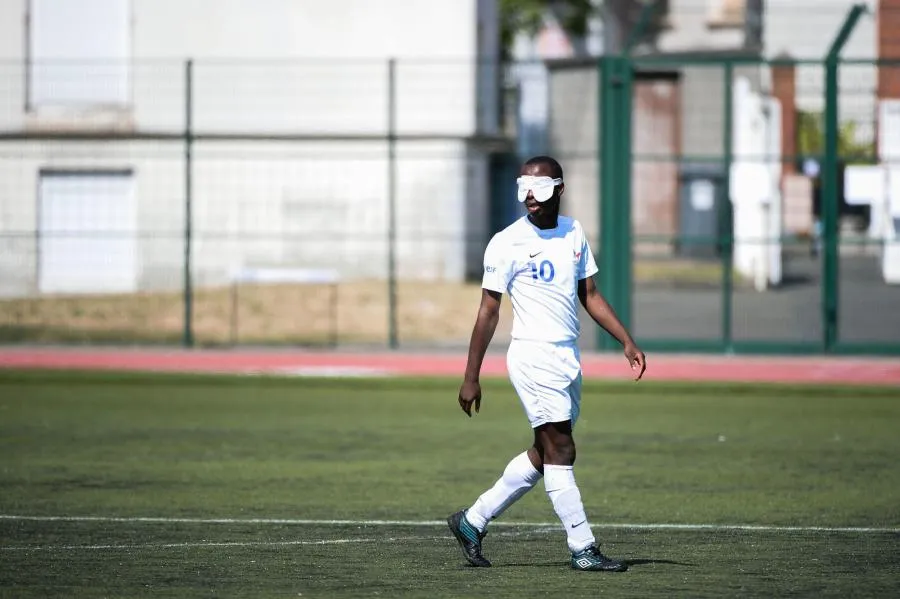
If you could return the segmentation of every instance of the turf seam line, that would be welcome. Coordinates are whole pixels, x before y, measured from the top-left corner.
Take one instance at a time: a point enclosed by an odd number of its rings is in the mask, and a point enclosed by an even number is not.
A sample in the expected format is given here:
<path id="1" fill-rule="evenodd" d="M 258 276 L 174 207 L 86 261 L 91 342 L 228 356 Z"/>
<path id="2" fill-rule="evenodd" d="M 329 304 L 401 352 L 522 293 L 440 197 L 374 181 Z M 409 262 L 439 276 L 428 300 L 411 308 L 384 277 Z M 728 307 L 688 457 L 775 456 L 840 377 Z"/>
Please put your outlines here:
<path id="1" fill-rule="evenodd" d="M 56 522 L 98 522 L 184 524 L 266 524 L 338 526 L 390 526 L 413 527 L 447 526 L 445 520 L 356 520 L 249 518 L 190 518 L 168 517 L 123 517 L 101 516 L 37 516 L 6 514 L 0 514 L 0 520 Z M 777 525 L 729 524 L 697 523 L 591 523 L 591 528 L 606 529 L 672 530 L 696 531 L 700 530 L 721 531 L 799 532 L 874 533 L 900 533 L 900 527 L 860 527 Z M 517 522 L 496 521 L 491 523 L 491 527 L 532 527 L 541 528 L 560 527 L 560 522 Z"/>
<path id="2" fill-rule="evenodd" d="M 0 551 L 60 551 L 83 550 L 126 550 L 149 549 L 194 548 L 219 547 L 241 547 L 298 546 L 313 546 L 351 544 L 357 543 L 394 542 L 425 540 L 449 539 L 453 537 L 426 537 L 415 536 L 409 537 L 342 539 L 312 540 L 277 541 L 189 542 L 166 543 L 126 544 L 70 545 L 0 546 Z"/>

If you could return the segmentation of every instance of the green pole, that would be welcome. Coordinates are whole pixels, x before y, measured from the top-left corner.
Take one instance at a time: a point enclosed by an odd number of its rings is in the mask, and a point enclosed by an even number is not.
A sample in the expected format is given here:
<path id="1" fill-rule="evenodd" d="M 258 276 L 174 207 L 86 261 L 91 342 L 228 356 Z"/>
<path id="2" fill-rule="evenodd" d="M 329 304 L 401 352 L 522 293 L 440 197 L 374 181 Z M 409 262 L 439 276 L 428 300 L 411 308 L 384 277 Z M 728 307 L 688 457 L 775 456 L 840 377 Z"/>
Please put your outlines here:
<path id="1" fill-rule="evenodd" d="M 822 312 L 823 324 L 823 350 L 829 352 L 833 349 L 837 339 L 839 282 L 838 227 L 839 216 L 838 197 L 838 153 L 837 142 L 838 120 L 838 68 L 837 59 L 830 57 L 826 59 L 826 79 L 825 88 L 826 98 L 824 119 L 825 139 L 824 155 L 821 168 L 822 178 L 821 214 L 824 240 L 823 257 Z"/>
<path id="2" fill-rule="evenodd" d="M 601 161 L 602 208 L 601 223 L 602 264 L 609 277 L 601 278 L 601 284 L 620 320 L 627 329 L 631 329 L 633 290 L 633 235 L 631 219 L 633 158 L 632 153 L 632 123 L 633 67 L 631 53 L 649 24 L 659 0 L 651 0 L 643 5 L 638 21 L 626 41 L 619 56 L 609 57 L 606 66 L 607 76 L 600 89 L 601 107 L 604 117 L 601 121 L 601 139 L 603 143 Z M 611 349 L 616 347 L 614 340 L 601 332 L 601 349 Z"/>
<path id="3" fill-rule="evenodd" d="M 600 153 L 598 164 L 599 194 L 599 286 L 601 291 L 616 309 L 617 265 L 615 202 L 617 197 L 618 163 L 619 152 L 615 145 L 617 137 L 616 129 L 617 101 L 614 81 L 616 77 L 618 57 L 605 55 L 598 60 L 598 93 L 598 142 Z M 603 330 L 598 330 L 597 345 L 600 350 L 608 350 L 613 348 L 613 341 Z"/>
<path id="4" fill-rule="evenodd" d="M 626 327 L 630 327 L 631 303 L 631 234 L 630 213 L 631 171 L 631 66 L 628 58 L 621 56 L 606 56 L 598 60 L 598 99 L 599 103 L 598 136 L 600 149 L 599 170 L 599 228 L 600 232 L 599 253 L 599 280 L 600 288 Z M 604 350 L 617 348 L 616 341 L 602 331 L 598 331 L 598 348 Z"/>
<path id="5" fill-rule="evenodd" d="M 598 233 L 597 247 L 596 251 L 599 271 L 597 276 L 601 292 L 606 292 L 608 279 L 608 273 L 604 272 L 607 267 L 604 242 L 605 234 L 605 204 L 604 199 L 608 185 L 605 176 L 608 172 L 607 158 L 604 151 L 606 145 L 604 124 L 606 120 L 604 98 L 606 97 L 608 58 L 602 55 L 596 62 L 597 94 L 596 112 L 597 116 L 596 131 L 598 153 L 597 168 L 597 199 L 598 213 L 597 217 Z M 598 349 L 602 350 L 608 347 L 604 332 L 597 328 L 596 337 L 596 345 Z"/>
<path id="6" fill-rule="evenodd" d="M 865 5 L 857 4 L 852 7 L 831 46 L 825 60 L 824 152 L 821 170 L 821 213 L 823 233 L 823 279 L 822 292 L 823 350 L 828 353 L 834 350 L 838 342 L 839 320 L 839 205 L 838 171 L 839 167 L 838 144 L 839 121 L 838 102 L 839 83 L 838 78 L 840 53 L 860 17 L 865 10 Z"/>
<path id="7" fill-rule="evenodd" d="M 866 4 L 858 3 L 851 7 L 837 35 L 830 46 L 828 54 L 828 58 L 837 59 L 846 42 L 856 25 L 859 19 L 867 10 Z"/>
<path id="8" fill-rule="evenodd" d="M 397 312 L 396 255 L 396 125 L 396 59 L 390 58 L 388 64 L 388 181 L 388 285 L 389 321 L 388 325 L 389 347 L 394 350 L 399 346 L 398 339 Z"/>
<path id="9" fill-rule="evenodd" d="M 621 88 L 619 94 L 618 134 L 619 144 L 619 187 L 614 203 L 616 207 L 616 227 L 618 232 L 616 257 L 618 265 L 617 294 L 617 304 L 615 308 L 620 320 L 627 329 L 631 330 L 633 260 L 631 206 L 632 208 L 632 172 L 633 168 L 632 149 L 632 112 L 633 68 L 629 57 L 624 56 L 619 59 L 619 79 Z"/>
<path id="10" fill-rule="evenodd" d="M 733 62 L 725 62 L 724 75 L 724 120 L 723 143 L 723 197 L 719 204 L 718 214 L 722 261 L 722 329 L 722 340 L 725 351 L 731 353 L 733 348 L 733 227 L 730 191 L 730 171 L 733 159 Z"/>
<path id="11" fill-rule="evenodd" d="M 194 343 L 192 318 L 193 308 L 192 265 L 192 148 L 193 141 L 192 120 L 192 103 L 193 61 L 189 59 L 185 64 L 185 144 L 184 148 L 185 172 L 185 207 L 184 236 L 183 295 L 184 314 L 183 321 L 183 337 L 182 342 L 185 347 L 192 347 Z"/>

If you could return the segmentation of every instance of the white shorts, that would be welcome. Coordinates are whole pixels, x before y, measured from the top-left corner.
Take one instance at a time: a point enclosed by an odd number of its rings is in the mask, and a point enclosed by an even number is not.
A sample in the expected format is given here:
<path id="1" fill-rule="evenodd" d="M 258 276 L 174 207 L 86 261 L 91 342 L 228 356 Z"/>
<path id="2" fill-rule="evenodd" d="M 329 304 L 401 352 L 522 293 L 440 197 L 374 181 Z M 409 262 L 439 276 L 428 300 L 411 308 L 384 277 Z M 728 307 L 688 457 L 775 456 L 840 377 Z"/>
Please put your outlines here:
<path id="1" fill-rule="evenodd" d="M 510 380 L 519 397 L 532 428 L 551 422 L 571 421 L 573 429 L 580 411 L 582 376 L 579 350 L 576 343 L 555 343 L 520 340 L 513 339 L 507 353 L 507 366 Z"/>

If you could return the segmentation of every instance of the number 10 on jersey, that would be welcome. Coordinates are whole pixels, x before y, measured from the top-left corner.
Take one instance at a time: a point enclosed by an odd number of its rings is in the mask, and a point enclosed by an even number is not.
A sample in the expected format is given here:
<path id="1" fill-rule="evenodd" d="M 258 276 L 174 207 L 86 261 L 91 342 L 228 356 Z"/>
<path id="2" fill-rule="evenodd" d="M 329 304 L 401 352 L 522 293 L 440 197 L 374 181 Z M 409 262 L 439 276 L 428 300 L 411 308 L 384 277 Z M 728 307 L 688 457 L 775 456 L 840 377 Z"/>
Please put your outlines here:
<path id="1" fill-rule="evenodd" d="M 538 280 L 539 278 L 545 282 L 551 282 L 555 275 L 555 270 L 552 263 L 548 260 L 544 260 L 538 265 L 534 262 L 529 262 L 533 280 Z"/>

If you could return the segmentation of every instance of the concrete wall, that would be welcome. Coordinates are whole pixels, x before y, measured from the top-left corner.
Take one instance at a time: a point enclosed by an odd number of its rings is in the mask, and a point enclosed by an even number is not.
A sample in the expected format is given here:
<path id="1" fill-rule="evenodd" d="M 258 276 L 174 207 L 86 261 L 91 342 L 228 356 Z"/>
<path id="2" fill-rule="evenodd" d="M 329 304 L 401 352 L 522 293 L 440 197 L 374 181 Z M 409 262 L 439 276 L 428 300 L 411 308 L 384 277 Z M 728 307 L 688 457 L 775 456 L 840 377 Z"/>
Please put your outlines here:
<path id="1" fill-rule="evenodd" d="M 682 89 L 682 111 L 681 132 L 683 153 L 688 157 L 716 161 L 720 159 L 724 150 L 725 104 L 725 72 L 722 65 L 712 64 L 708 66 L 691 65 L 680 68 Z M 760 66 L 736 66 L 733 70 L 734 77 L 746 77 L 754 88 L 759 90 L 764 71 Z"/>
<path id="2" fill-rule="evenodd" d="M 598 72 L 594 65 L 566 68 L 551 68 L 549 74 L 549 152 L 560 161 L 564 169 L 566 188 L 561 207 L 562 211 L 580 220 L 596 254 L 598 249 L 599 235 L 599 127 Z"/>

